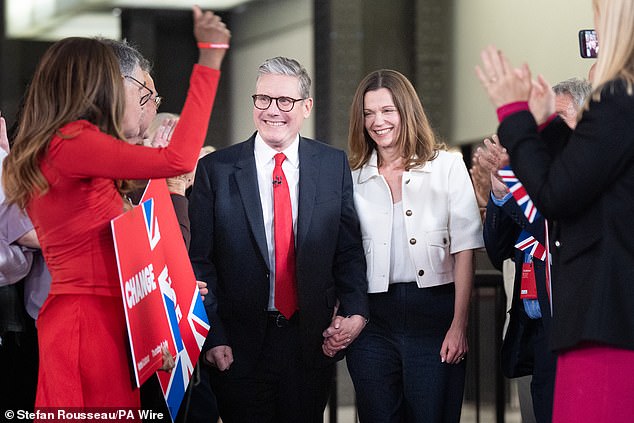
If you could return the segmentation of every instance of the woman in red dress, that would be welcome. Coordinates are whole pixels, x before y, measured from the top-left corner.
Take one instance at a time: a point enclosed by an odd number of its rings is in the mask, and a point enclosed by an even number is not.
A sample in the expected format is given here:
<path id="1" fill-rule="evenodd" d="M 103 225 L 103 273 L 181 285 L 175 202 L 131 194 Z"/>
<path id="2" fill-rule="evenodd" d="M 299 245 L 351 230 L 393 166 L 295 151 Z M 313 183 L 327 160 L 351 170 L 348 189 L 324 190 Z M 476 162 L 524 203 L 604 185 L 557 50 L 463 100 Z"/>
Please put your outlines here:
<path id="1" fill-rule="evenodd" d="M 190 87 L 180 122 L 168 147 L 155 149 L 121 142 L 125 98 L 137 93 L 136 101 L 142 106 L 147 102 L 148 91 L 139 66 L 128 75 L 122 75 L 111 47 L 96 39 L 68 38 L 55 43 L 44 55 L 29 87 L 13 148 L 3 167 L 3 179 L 7 200 L 26 209 L 33 222 L 53 279 L 50 294 L 39 314 L 38 325 L 40 364 L 36 407 L 134 407 L 139 408 L 139 395 L 132 382 L 126 327 L 110 225 L 110 220 L 124 212 L 124 180 L 177 176 L 193 169 L 204 140 L 220 74 L 219 69 L 231 34 L 218 16 L 194 7 L 194 33 L 201 49 L 198 63 L 191 74 Z"/>

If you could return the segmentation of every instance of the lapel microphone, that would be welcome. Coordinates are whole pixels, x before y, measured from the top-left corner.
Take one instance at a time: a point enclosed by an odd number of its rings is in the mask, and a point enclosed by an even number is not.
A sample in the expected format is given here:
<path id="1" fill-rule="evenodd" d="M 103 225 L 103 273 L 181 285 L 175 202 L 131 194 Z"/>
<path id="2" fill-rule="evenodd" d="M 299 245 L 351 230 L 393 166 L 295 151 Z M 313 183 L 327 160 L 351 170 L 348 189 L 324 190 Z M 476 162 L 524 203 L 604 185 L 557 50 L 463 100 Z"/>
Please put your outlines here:
<path id="1" fill-rule="evenodd" d="M 282 180 L 281 176 L 275 176 L 272 181 L 273 186 L 274 188 L 281 185 L 282 184 Z"/>

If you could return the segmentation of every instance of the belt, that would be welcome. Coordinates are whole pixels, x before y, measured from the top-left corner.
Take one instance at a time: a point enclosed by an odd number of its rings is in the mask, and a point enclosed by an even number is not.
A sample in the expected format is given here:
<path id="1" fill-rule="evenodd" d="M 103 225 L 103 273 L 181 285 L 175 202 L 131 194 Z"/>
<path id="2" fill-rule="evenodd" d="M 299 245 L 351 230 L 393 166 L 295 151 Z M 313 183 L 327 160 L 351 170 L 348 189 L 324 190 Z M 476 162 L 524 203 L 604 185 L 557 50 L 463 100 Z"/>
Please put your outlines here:
<path id="1" fill-rule="evenodd" d="M 278 311 L 267 311 L 268 322 L 279 328 L 287 327 L 291 325 L 295 320 L 296 313 L 289 320 L 282 314 Z"/>

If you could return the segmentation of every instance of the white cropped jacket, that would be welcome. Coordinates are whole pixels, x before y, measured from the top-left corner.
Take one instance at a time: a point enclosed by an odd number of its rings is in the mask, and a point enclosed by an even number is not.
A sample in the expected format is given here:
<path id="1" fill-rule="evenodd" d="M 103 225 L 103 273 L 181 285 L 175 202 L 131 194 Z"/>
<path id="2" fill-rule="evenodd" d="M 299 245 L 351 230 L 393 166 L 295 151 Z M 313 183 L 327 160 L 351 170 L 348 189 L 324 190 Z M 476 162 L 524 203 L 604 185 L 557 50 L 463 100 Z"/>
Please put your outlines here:
<path id="1" fill-rule="evenodd" d="M 460 155 L 441 150 L 435 159 L 426 163 L 423 167 L 404 172 L 402 180 L 402 202 L 410 256 L 416 269 L 416 281 L 419 287 L 429 287 L 454 282 L 454 253 L 469 249 L 476 249 L 483 246 L 481 219 L 470 177 Z M 360 220 L 367 266 L 369 293 L 386 292 L 389 286 L 389 275 L 393 203 L 388 184 L 378 171 L 376 151 L 367 164 L 353 172 L 355 206 Z"/>

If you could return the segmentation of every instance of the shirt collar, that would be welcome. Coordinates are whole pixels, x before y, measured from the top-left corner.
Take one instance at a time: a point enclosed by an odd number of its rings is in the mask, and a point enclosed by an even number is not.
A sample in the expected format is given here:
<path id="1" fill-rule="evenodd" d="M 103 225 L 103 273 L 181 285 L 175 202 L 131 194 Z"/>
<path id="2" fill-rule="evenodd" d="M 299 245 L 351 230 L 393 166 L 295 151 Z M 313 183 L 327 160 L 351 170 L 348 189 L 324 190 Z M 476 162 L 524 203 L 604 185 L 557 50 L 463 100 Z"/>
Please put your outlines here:
<path id="1" fill-rule="evenodd" d="M 362 166 L 359 172 L 358 179 L 357 178 L 358 183 L 363 183 L 369 180 L 374 177 L 380 176 L 378 168 L 378 156 L 376 150 L 374 150 L 371 155 L 366 164 Z M 403 172 L 407 174 L 411 172 L 419 172 L 426 173 L 431 172 L 432 161 L 428 161 L 421 167 L 413 168 L 408 171 Z"/>
<path id="2" fill-rule="evenodd" d="M 254 153 L 257 161 L 262 164 L 266 164 L 274 160 L 274 156 L 280 152 L 268 146 L 260 135 L 256 132 L 254 147 Z M 285 149 L 281 152 L 284 153 L 288 162 L 295 168 L 299 168 L 299 156 L 298 152 L 299 142 L 299 133 L 293 142 Z"/>

